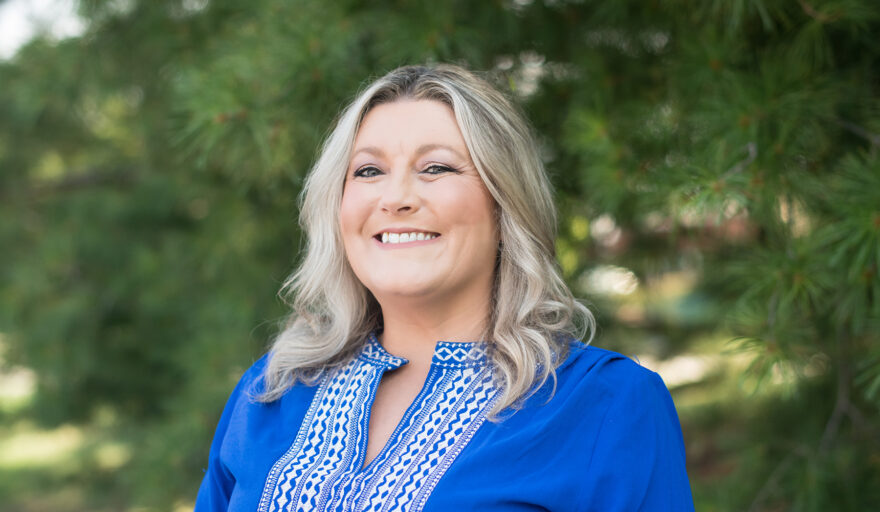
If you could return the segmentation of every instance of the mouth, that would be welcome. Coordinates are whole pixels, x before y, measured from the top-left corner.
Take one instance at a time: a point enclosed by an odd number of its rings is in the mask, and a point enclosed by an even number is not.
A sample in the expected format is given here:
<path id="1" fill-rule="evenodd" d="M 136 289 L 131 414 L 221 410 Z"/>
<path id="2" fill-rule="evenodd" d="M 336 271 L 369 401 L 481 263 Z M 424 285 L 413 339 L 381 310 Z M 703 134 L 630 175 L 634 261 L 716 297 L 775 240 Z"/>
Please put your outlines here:
<path id="1" fill-rule="evenodd" d="M 407 231 L 403 232 L 395 231 L 383 231 L 373 236 L 373 238 L 383 244 L 401 244 L 414 242 L 431 240 L 440 236 L 439 233 L 423 231 Z"/>

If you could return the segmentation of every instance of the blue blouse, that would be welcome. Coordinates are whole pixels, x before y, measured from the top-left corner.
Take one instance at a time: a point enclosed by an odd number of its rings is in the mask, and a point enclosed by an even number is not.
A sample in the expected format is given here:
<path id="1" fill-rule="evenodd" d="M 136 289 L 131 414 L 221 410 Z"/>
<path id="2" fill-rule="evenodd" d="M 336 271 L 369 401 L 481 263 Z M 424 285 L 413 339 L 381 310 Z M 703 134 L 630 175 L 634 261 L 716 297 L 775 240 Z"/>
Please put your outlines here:
<path id="1" fill-rule="evenodd" d="M 572 341 L 568 357 L 558 369 L 555 392 L 550 381 L 526 401 L 523 408 L 495 423 L 485 417 L 499 396 L 494 386 L 485 343 L 437 343 L 426 383 L 379 454 L 364 466 L 371 405 L 383 373 L 408 363 L 384 350 L 375 337 L 370 335 L 357 357 L 313 386 L 296 384 L 279 400 L 265 405 L 249 398 L 259 393 L 266 355 L 244 374 L 231 396 L 219 422 L 195 508 L 196 512 L 219 511 L 496 511 L 535 510 L 568 511 L 693 511 L 693 505 L 687 476 L 681 430 L 671 397 L 659 376 L 619 354 Z"/>

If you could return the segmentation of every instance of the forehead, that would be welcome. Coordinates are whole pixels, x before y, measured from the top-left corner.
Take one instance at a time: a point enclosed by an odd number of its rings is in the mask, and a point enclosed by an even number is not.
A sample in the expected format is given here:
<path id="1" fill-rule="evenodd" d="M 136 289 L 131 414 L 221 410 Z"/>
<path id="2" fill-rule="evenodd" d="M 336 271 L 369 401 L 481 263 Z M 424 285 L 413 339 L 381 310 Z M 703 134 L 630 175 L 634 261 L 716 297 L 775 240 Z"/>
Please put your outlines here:
<path id="1" fill-rule="evenodd" d="M 406 149 L 427 144 L 440 144 L 452 146 L 467 154 L 467 148 L 452 109 L 444 103 L 432 100 L 420 100 L 404 99 L 378 105 L 370 110 L 363 119 L 355 140 L 355 149 L 366 146 L 387 147 Z"/>

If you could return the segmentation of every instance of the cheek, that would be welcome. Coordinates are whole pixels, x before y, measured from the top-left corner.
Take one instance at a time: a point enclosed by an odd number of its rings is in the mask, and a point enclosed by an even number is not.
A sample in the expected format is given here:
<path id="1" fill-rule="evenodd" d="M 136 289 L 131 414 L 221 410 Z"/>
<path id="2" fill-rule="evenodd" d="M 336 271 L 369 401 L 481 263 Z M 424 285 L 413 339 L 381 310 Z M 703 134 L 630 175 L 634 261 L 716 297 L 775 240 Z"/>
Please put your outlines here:
<path id="1" fill-rule="evenodd" d="M 369 215 L 369 201 L 359 187 L 346 185 L 340 205 L 339 216 L 339 226 L 342 238 L 345 256 L 356 275 L 361 279 L 361 265 L 365 260 L 364 254 L 367 248 L 364 244 L 363 230 Z"/>
<path id="2" fill-rule="evenodd" d="M 366 219 L 369 208 L 368 202 L 357 186 L 350 186 L 347 184 L 344 190 L 340 206 L 339 217 L 340 228 L 343 234 L 355 233 L 359 232 L 364 220 Z"/>
<path id="3" fill-rule="evenodd" d="M 487 246 L 495 247 L 497 243 L 497 233 L 495 215 L 495 204 L 488 192 L 481 188 L 449 191 L 444 202 L 443 207 L 450 224 L 460 226 L 468 230 L 474 238 L 470 240 L 470 245 L 481 250 Z"/>

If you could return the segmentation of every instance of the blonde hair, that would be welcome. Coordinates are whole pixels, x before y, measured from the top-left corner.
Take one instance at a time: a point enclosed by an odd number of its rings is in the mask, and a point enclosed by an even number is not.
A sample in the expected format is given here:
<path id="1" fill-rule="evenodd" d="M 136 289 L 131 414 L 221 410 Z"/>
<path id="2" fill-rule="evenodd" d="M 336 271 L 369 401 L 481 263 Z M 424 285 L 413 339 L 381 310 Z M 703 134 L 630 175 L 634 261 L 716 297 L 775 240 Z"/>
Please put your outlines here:
<path id="1" fill-rule="evenodd" d="M 292 311 L 283 330 L 276 336 L 264 375 L 264 392 L 257 398 L 265 402 L 276 400 L 295 382 L 313 383 L 327 370 L 345 363 L 356 353 L 370 332 L 379 329 L 382 315 L 379 304 L 359 281 L 346 261 L 339 226 L 339 213 L 346 170 L 360 122 L 374 106 L 403 99 L 440 101 L 452 109 L 477 171 L 499 207 L 498 224 L 501 243 L 498 256 L 491 309 L 486 338 L 490 341 L 495 380 L 501 392 L 490 418 L 509 407 L 517 405 L 551 378 L 555 382 L 555 368 L 567 356 L 569 337 L 591 340 L 596 324 L 589 310 L 575 299 L 560 276 L 555 260 L 556 213 L 551 190 L 532 131 L 509 100 L 484 80 L 462 68 L 449 65 L 399 67 L 372 83 L 343 111 L 306 180 L 301 202 L 300 223 L 307 239 L 304 261 L 285 282 L 280 294 L 291 298 Z"/>

